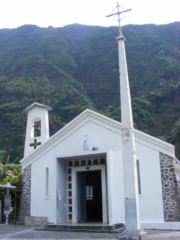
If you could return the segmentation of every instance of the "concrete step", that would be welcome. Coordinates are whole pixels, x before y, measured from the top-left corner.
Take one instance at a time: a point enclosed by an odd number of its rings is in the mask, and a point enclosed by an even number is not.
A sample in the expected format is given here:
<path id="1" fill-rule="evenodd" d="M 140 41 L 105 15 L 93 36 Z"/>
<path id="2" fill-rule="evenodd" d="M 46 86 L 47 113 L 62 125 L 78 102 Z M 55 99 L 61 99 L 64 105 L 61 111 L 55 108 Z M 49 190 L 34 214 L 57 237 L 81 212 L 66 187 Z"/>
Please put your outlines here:
<path id="1" fill-rule="evenodd" d="M 53 224 L 49 224 L 47 225 L 43 228 L 36 228 L 36 230 L 51 231 L 61 231 L 78 232 L 88 232 L 105 233 L 119 233 L 123 231 L 125 229 L 124 224 L 120 223 L 118 224 L 111 225 L 99 224 L 56 224 L 58 225 Z"/>

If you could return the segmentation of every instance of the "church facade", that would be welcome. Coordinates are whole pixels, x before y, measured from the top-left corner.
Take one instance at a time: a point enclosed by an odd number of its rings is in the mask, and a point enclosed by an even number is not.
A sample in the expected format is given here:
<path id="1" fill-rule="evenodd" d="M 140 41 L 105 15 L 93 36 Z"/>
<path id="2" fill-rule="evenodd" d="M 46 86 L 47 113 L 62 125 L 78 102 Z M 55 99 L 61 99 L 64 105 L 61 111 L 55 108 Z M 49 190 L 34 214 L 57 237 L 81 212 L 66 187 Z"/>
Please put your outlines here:
<path id="1" fill-rule="evenodd" d="M 27 123 L 24 153 L 24 158 L 20 161 L 24 172 L 24 179 L 19 217 L 23 223 L 25 216 L 32 216 L 47 217 L 49 223 L 54 224 L 97 222 L 111 225 L 125 222 L 124 189 L 123 171 L 122 150 L 122 134 L 121 123 L 88 109 L 83 112 L 55 134 L 49 138 L 49 127 L 48 112 L 52 108 L 38 103 L 34 103 L 26 109 L 27 115 Z M 174 146 L 135 129 L 136 159 L 136 165 L 138 182 L 139 202 L 140 219 L 141 227 L 147 229 L 178 229 L 180 226 L 180 202 L 179 193 L 180 188 L 176 176 L 177 172 L 174 171 L 174 165 L 178 164 L 175 155 Z"/>

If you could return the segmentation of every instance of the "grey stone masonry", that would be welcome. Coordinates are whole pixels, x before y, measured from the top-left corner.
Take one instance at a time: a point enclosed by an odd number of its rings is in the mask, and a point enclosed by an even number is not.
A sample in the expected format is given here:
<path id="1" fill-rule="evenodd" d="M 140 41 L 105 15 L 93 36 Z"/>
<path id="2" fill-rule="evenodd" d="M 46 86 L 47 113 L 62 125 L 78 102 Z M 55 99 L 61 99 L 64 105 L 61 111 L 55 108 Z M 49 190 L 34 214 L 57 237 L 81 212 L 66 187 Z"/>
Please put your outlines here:
<path id="1" fill-rule="evenodd" d="M 163 153 L 160 153 L 160 163 L 161 171 L 162 191 L 163 200 L 164 216 L 164 221 L 167 222 L 175 222 L 180 221 L 180 200 L 179 191 L 180 189 L 177 183 L 173 165 L 173 158 Z"/>
<path id="2" fill-rule="evenodd" d="M 20 207 L 18 217 L 19 222 L 22 224 L 26 223 L 25 222 L 25 216 L 30 216 L 30 208 L 31 190 L 31 165 L 30 165 L 24 169 L 23 183 L 20 202 Z"/>

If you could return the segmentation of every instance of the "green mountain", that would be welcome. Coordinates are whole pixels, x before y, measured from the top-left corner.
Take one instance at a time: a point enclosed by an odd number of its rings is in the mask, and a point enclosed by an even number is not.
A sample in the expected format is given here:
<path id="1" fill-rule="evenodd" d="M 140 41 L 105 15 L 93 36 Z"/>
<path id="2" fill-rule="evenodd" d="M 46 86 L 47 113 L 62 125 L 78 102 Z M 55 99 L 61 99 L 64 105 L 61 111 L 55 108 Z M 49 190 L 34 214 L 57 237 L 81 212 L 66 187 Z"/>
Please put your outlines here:
<path id="1" fill-rule="evenodd" d="M 26 114 L 22 111 L 34 101 L 49 105 L 54 109 L 50 114 L 50 131 L 52 135 L 86 108 L 93 109 L 120 121 L 119 94 L 118 51 L 116 38 L 119 30 L 115 27 L 97 27 L 74 24 L 59 28 L 42 28 L 32 25 L 25 25 L 16 29 L 0 29 L 0 151 L 7 150 L 3 160 L 7 162 L 7 155 L 10 162 L 16 163 L 22 158 L 26 123 Z M 122 28 L 126 39 L 126 48 L 135 128 L 177 145 L 177 156 L 180 156 L 180 21 L 166 25 L 128 25 Z"/>

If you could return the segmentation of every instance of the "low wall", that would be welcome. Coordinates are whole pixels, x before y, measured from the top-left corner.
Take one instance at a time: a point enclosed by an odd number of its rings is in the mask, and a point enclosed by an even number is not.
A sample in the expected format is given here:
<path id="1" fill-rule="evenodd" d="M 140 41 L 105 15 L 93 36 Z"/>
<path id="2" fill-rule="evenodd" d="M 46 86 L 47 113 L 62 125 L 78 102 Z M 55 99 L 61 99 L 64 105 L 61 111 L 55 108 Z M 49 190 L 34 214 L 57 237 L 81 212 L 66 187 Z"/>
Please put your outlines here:
<path id="1" fill-rule="evenodd" d="M 140 226 L 141 228 L 145 230 L 145 229 L 158 230 L 178 230 L 179 232 L 180 226 L 180 222 L 161 222 L 163 223 L 158 222 L 154 223 L 156 222 L 152 223 L 141 223 Z"/>
<path id="2" fill-rule="evenodd" d="M 47 225 L 48 221 L 48 218 L 46 217 L 30 216 L 25 216 L 25 225 L 28 226 L 43 226 Z"/>

